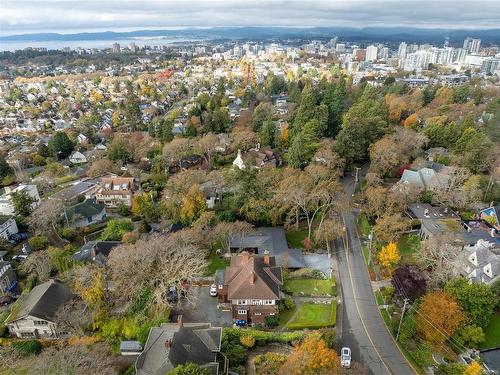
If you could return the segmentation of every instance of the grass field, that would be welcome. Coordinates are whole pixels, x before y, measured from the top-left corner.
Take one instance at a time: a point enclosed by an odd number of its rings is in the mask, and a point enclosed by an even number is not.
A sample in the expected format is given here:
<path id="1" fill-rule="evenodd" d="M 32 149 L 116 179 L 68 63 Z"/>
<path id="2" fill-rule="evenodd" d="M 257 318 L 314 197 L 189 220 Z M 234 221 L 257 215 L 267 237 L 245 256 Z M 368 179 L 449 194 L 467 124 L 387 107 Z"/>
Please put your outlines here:
<path id="1" fill-rule="evenodd" d="M 229 265 L 229 260 L 221 257 L 219 256 L 213 251 L 210 255 L 208 259 L 209 262 L 204 273 L 205 276 L 209 276 L 214 275 L 217 270 L 222 269 Z"/>
<path id="2" fill-rule="evenodd" d="M 285 281 L 283 288 L 284 291 L 294 296 L 304 296 L 323 297 L 327 297 L 336 295 L 335 280 L 331 279 L 300 279 L 289 279 Z"/>
<path id="3" fill-rule="evenodd" d="M 298 230 L 290 230 L 285 232 L 287 242 L 289 247 L 292 248 L 302 248 L 304 247 L 301 242 L 306 238 L 308 234 L 308 230 L 306 229 L 300 229 Z"/>
<path id="4" fill-rule="evenodd" d="M 336 301 L 333 301 L 329 304 L 324 304 L 304 303 L 300 308 L 294 320 L 286 325 L 288 329 L 305 329 L 307 328 L 314 329 L 334 326 L 336 322 Z"/>
<path id="5" fill-rule="evenodd" d="M 420 248 L 420 244 L 421 242 L 419 237 L 415 235 L 410 235 L 412 234 L 407 235 L 405 234 L 399 239 L 398 244 L 398 249 L 401 255 L 403 261 L 407 263 L 409 262 L 411 263 L 414 259 L 415 254 Z"/>
<path id="6" fill-rule="evenodd" d="M 493 315 L 489 324 L 485 330 L 486 341 L 480 347 L 485 349 L 490 348 L 500 347 L 500 312 Z"/>
<path id="7" fill-rule="evenodd" d="M 358 228 L 359 234 L 363 236 L 367 236 L 370 234 L 371 228 L 371 227 L 365 214 L 363 213 L 359 215 L 358 222 Z"/>
<path id="8" fill-rule="evenodd" d="M 280 328 L 285 326 L 291 318 L 295 312 L 296 311 L 296 307 L 295 307 L 291 309 L 287 309 L 280 311 L 279 316 L 279 326 Z"/>

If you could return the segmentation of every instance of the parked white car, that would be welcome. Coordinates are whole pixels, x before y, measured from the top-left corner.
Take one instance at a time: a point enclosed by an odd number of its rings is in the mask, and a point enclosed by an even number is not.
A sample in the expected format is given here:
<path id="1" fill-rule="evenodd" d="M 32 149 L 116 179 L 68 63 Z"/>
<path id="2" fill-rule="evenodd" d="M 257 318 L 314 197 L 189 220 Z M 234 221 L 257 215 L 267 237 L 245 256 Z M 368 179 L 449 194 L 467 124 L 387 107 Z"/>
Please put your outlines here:
<path id="1" fill-rule="evenodd" d="M 344 368 L 350 368 L 351 364 L 351 352 L 350 348 L 346 347 L 343 347 L 341 350 L 341 366 Z"/>
<path id="2" fill-rule="evenodd" d="M 214 284 L 213 283 L 210 287 L 210 296 L 214 296 L 213 297 L 217 296 L 217 286 Z"/>

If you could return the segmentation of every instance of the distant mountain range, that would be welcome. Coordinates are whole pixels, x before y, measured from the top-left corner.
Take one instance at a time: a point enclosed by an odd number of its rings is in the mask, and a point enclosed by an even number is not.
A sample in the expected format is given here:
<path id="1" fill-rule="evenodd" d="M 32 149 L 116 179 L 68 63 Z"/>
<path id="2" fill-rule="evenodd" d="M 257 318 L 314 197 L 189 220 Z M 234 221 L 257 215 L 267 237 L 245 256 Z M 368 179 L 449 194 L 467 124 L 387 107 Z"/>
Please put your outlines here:
<path id="1" fill-rule="evenodd" d="M 292 39 L 331 38 L 335 35 L 344 40 L 375 41 L 400 41 L 421 42 L 442 41 L 447 36 L 452 43 L 456 43 L 468 36 L 482 38 L 483 44 L 500 43 L 500 29 L 476 30 L 462 30 L 432 29 L 401 27 L 369 27 L 363 28 L 341 27 L 317 27 L 309 28 L 301 27 L 297 28 L 291 27 L 215 27 L 213 28 L 189 28 L 177 30 L 141 30 L 126 32 L 116 32 L 112 31 L 100 32 L 89 32 L 65 34 L 55 33 L 40 33 L 16 35 L 0 36 L 0 42 L 29 42 L 115 40 L 135 38 L 185 38 L 213 40 L 218 39 Z"/>

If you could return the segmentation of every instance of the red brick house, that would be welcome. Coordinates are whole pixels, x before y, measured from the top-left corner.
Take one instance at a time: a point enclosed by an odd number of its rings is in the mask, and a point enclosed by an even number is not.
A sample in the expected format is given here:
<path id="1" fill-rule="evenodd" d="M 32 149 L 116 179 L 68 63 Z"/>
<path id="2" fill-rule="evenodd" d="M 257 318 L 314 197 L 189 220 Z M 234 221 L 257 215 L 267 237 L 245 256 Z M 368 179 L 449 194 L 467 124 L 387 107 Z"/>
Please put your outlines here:
<path id="1" fill-rule="evenodd" d="M 276 266 L 276 261 L 274 256 L 268 255 L 252 255 L 246 252 L 233 256 L 229 266 L 219 274 L 216 282 L 218 286 L 218 297 L 220 302 L 232 304 L 232 316 L 233 320 L 245 320 L 248 324 L 265 323 L 265 317 L 278 314 L 278 302 L 281 298 L 280 288 L 283 283 L 282 272 L 281 267 Z"/>

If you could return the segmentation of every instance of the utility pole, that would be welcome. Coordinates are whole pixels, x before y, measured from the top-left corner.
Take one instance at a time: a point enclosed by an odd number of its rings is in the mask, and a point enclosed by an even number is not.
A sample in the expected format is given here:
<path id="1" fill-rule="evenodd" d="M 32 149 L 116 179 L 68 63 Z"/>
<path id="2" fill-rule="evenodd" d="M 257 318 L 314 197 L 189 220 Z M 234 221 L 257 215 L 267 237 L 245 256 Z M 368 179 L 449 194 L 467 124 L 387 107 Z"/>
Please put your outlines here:
<path id="1" fill-rule="evenodd" d="M 490 177 L 487 187 L 487 188 L 484 194 L 483 200 L 486 201 L 487 196 L 493 184 L 493 173 Z"/>
<path id="2" fill-rule="evenodd" d="M 359 179 L 359 172 L 360 168 L 359 167 L 355 167 L 355 183 L 357 183 Z"/>
<path id="3" fill-rule="evenodd" d="M 404 300 L 404 304 L 402 310 L 401 316 L 398 328 L 396 339 L 396 341 L 398 341 L 400 333 L 400 331 L 402 324 L 404 316 L 404 315 L 408 301 L 408 300 L 406 297 Z"/>
<path id="4" fill-rule="evenodd" d="M 371 263 L 372 257 L 372 249 L 373 233 L 373 229 L 371 229 L 369 237 L 369 252 L 368 267 Z"/>

